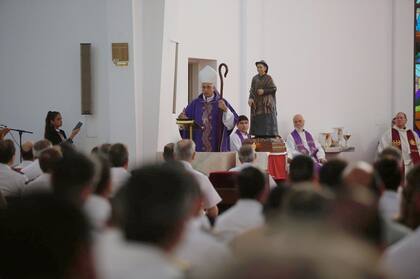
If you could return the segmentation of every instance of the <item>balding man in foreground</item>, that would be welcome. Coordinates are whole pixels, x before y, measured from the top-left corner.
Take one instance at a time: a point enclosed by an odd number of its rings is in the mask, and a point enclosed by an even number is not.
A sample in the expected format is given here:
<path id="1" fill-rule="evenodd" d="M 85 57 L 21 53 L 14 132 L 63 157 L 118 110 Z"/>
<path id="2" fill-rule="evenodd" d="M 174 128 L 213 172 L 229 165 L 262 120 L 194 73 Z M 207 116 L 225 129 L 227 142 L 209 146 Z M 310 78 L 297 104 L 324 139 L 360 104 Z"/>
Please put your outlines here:
<path id="1" fill-rule="evenodd" d="M 212 218 L 216 218 L 218 214 L 218 210 L 217 203 L 221 202 L 221 198 L 217 192 L 214 188 L 208 177 L 202 173 L 192 168 L 191 162 L 194 160 L 195 154 L 195 143 L 191 140 L 179 140 L 175 145 L 174 151 L 175 159 L 181 162 L 187 171 L 192 174 L 197 181 L 199 185 L 203 195 L 203 208 L 208 216 Z"/>

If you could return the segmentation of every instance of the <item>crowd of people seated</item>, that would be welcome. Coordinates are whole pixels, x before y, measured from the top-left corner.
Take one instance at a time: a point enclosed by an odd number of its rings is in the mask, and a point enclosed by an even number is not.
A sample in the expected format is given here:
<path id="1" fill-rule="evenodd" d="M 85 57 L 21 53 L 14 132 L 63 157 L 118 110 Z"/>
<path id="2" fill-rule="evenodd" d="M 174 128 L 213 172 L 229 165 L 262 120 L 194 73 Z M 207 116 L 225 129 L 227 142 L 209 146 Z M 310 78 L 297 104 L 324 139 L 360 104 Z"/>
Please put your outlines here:
<path id="1" fill-rule="evenodd" d="M 277 185 L 268 174 L 253 166 L 255 152 L 250 144 L 241 146 L 238 151 L 241 165 L 230 171 L 238 173 L 235 177 L 238 201 L 224 212 L 219 212 L 218 206 L 223 200 L 207 176 L 193 168 L 196 147 L 193 141 L 184 139 L 164 146 L 164 161 L 128 169 L 128 148 L 123 143 L 106 143 L 93 148 L 90 154 L 85 154 L 67 140 L 54 144 L 46 139 L 22 145 L 24 162 L 14 166 L 16 151 L 13 141 L 2 138 L 8 131 L 2 131 L 0 143 L 0 278 L 250 278 L 420 278 L 420 266 L 417 261 L 420 255 L 420 165 L 407 166 L 398 148 L 384 147 L 375 162 L 347 162 L 343 160 L 315 160 L 308 154 L 297 154 L 291 158 L 287 179 Z M 303 119 L 296 115 L 296 122 Z"/>

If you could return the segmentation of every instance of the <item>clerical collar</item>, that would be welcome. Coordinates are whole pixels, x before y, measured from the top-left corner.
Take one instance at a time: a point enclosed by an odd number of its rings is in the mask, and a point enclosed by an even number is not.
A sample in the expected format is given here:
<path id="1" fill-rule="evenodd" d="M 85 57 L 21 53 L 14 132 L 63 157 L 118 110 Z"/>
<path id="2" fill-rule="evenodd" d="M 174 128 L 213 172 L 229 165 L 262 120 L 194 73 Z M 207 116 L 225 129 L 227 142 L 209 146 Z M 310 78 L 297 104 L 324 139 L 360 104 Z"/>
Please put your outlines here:
<path id="1" fill-rule="evenodd" d="M 302 133 L 306 130 L 304 129 L 299 129 L 295 128 L 296 131 L 300 133 Z"/>
<path id="2" fill-rule="evenodd" d="M 408 129 L 406 127 L 400 128 L 395 125 L 394 124 L 393 128 L 400 131 L 405 131 Z"/>
<path id="3" fill-rule="evenodd" d="M 204 93 L 203 96 L 204 101 L 209 102 L 210 102 L 214 99 L 215 95 L 214 92 L 213 95 L 210 97 L 205 97 Z"/>

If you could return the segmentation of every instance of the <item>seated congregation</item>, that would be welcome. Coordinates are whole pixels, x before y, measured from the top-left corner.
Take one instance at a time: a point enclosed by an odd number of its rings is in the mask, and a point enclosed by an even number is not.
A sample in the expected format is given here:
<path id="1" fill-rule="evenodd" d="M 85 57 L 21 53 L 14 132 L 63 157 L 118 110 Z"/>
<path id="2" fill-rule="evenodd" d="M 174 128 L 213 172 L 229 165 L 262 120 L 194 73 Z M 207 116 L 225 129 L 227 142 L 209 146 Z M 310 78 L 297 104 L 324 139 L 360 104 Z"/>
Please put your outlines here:
<path id="1" fill-rule="evenodd" d="M 8 139 L 0 139 L 0 260 L 0 278 L 264 278 L 420 278 L 420 268 L 416 260 L 420 254 L 420 165 L 408 165 L 400 149 L 388 145 L 382 147 L 376 161 L 371 164 L 364 162 L 348 162 L 337 159 L 327 161 L 323 156 L 313 158 L 310 153 L 291 155 L 287 180 L 275 181 L 267 172 L 254 166 L 255 152 L 251 145 L 238 146 L 240 165 L 229 171 L 230 191 L 226 191 L 212 178 L 192 168 L 197 148 L 192 140 L 184 139 L 164 147 L 164 161 L 128 170 L 128 149 L 123 143 L 103 144 L 94 148 L 90 154 L 85 154 L 67 140 L 54 145 L 47 139 L 22 145 L 24 160 L 20 165 L 14 166 L 16 152 L 14 142 Z M 297 127 L 296 133 L 306 140 L 302 143 L 309 152 L 313 147 L 309 136 Z M 294 120 L 303 129 L 303 117 L 297 115 Z M 295 145 L 300 145 L 297 136 L 292 134 Z"/>

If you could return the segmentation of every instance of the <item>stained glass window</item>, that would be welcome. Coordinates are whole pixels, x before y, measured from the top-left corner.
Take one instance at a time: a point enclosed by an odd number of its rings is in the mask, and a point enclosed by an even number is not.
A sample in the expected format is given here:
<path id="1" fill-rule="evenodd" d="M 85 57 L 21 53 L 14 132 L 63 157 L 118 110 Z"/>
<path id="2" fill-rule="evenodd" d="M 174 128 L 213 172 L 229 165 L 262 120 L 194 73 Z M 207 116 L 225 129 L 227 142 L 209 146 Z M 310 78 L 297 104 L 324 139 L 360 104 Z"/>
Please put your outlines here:
<path id="1" fill-rule="evenodd" d="M 420 0 L 415 0 L 415 7 L 416 11 L 415 22 L 415 65 L 414 69 L 415 73 L 414 72 L 415 78 L 415 84 L 414 89 L 415 87 L 414 106 L 414 124 L 415 122 L 414 128 L 416 132 L 420 135 Z"/>

